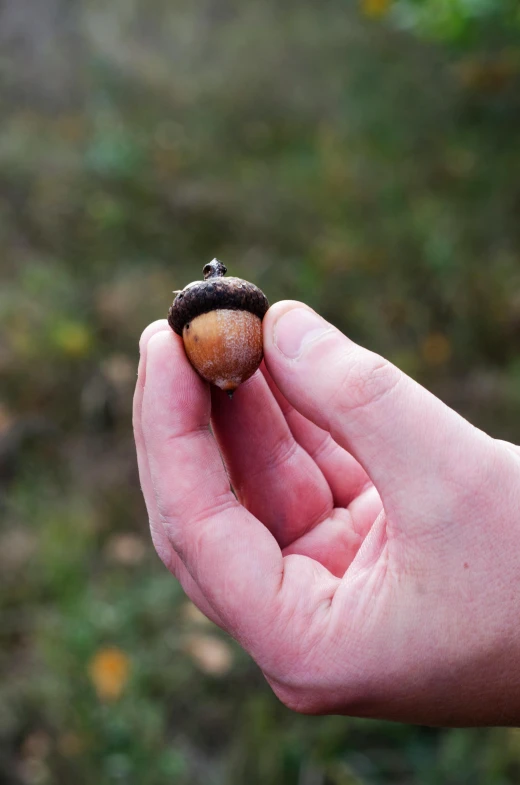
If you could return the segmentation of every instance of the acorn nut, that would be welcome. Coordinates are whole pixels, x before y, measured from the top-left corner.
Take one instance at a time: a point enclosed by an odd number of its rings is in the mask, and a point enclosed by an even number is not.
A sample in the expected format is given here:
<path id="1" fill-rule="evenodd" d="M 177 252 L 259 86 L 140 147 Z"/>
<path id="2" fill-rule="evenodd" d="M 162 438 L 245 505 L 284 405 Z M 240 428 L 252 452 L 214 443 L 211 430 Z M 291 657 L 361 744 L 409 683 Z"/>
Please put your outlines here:
<path id="1" fill-rule="evenodd" d="M 253 375 L 259 366 L 263 356 L 262 320 L 269 307 L 267 299 L 261 290 L 253 284 L 236 277 L 224 277 L 228 269 L 219 261 L 215 259 L 203 268 L 204 280 L 190 283 L 182 290 L 177 292 L 168 315 L 168 322 L 175 333 L 182 336 L 186 353 L 192 365 L 202 378 L 226 391 L 230 397 L 239 385 Z"/>

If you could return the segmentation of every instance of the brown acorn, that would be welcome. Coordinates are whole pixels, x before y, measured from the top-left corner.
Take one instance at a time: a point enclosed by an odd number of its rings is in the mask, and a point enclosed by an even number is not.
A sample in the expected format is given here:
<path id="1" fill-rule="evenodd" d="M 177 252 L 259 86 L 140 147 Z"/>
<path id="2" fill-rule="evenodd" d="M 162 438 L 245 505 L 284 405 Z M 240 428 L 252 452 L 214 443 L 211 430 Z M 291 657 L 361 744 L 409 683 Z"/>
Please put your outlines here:
<path id="1" fill-rule="evenodd" d="M 227 269 L 219 260 L 215 259 L 203 268 L 204 280 L 192 282 L 176 294 L 168 315 L 168 322 L 175 333 L 182 336 L 186 353 L 192 365 L 202 378 L 226 391 L 230 397 L 239 385 L 253 375 L 259 366 L 263 356 L 262 320 L 269 306 L 267 299 L 261 290 L 253 284 L 236 277 L 224 278 Z"/>

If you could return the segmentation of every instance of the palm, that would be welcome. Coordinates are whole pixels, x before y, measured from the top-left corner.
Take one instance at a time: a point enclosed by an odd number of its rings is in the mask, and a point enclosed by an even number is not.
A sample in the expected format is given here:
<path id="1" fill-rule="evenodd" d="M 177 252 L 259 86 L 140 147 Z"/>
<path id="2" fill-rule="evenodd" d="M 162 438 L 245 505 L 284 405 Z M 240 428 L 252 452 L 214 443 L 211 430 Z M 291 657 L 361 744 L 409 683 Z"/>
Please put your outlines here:
<path id="1" fill-rule="evenodd" d="M 367 533 L 382 510 L 382 503 L 377 491 L 358 462 L 334 442 L 330 435 L 302 416 L 285 400 L 263 367 L 262 374 L 258 374 L 239 390 L 231 402 L 218 389 L 213 392 L 212 425 L 232 484 L 240 502 L 272 532 L 285 555 L 295 553 L 307 556 L 320 563 L 334 575 L 342 577 Z"/>

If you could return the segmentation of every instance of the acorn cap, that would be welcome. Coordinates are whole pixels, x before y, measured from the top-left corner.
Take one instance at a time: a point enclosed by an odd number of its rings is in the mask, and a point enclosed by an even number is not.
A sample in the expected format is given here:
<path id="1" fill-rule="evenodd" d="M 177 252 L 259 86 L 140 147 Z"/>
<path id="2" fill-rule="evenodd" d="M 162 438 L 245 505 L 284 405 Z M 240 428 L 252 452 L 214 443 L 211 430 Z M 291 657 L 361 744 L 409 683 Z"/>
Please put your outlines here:
<path id="1" fill-rule="evenodd" d="M 260 289 L 253 284 L 242 279 L 234 277 L 224 278 L 227 269 L 219 260 L 215 259 L 203 268 L 204 280 L 191 283 L 178 293 L 169 311 L 168 322 L 175 333 L 182 336 L 184 325 L 201 315 L 217 309 L 238 310 L 248 311 L 256 315 L 262 320 L 269 307 L 268 300 Z"/>

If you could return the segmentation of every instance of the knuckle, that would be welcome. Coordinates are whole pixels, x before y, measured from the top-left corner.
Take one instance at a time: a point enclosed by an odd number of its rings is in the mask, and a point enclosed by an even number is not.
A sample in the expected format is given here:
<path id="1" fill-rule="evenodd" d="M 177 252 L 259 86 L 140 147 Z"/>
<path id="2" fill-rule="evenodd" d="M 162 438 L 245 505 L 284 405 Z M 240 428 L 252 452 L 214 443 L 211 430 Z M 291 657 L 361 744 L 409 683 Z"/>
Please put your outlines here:
<path id="1" fill-rule="evenodd" d="M 238 503 L 229 489 L 211 498 L 211 503 L 206 505 L 202 504 L 197 505 L 196 511 L 188 512 L 194 505 L 191 504 L 192 495 L 188 494 L 183 501 L 173 505 L 169 502 L 165 505 L 157 501 L 159 519 L 171 545 L 183 561 L 189 560 L 196 563 L 202 553 L 208 550 L 214 538 L 214 518 L 235 507 Z"/>
<path id="2" fill-rule="evenodd" d="M 298 448 L 297 442 L 291 437 L 287 435 L 284 435 L 273 445 L 269 459 L 271 468 L 275 469 L 282 465 L 290 458 L 294 455 Z"/>
<path id="3" fill-rule="evenodd" d="M 327 459 L 330 456 L 338 449 L 338 445 L 334 441 L 329 432 L 324 432 L 324 435 L 318 443 L 311 451 L 312 456 L 315 461 Z"/>
<path id="4" fill-rule="evenodd" d="M 362 350 L 362 354 L 348 363 L 346 369 L 342 372 L 339 384 L 334 392 L 330 403 L 333 411 L 350 416 L 360 414 L 365 410 L 374 406 L 379 403 L 397 387 L 402 377 L 402 373 L 393 365 L 382 357 Z"/>

